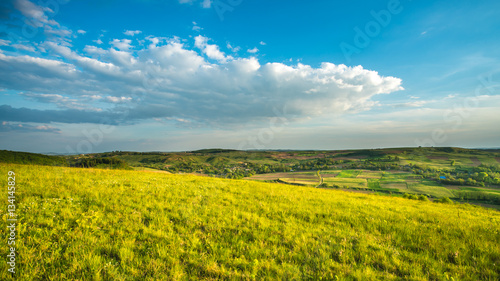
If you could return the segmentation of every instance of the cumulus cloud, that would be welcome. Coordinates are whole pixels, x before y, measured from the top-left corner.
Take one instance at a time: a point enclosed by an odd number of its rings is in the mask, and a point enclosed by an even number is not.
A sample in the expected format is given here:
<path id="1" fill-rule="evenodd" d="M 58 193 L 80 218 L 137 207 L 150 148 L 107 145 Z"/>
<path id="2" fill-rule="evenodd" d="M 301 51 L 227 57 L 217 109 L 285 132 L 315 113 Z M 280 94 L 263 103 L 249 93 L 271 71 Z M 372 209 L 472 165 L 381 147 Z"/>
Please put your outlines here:
<path id="1" fill-rule="evenodd" d="M 87 45 L 84 47 L 84 51 L 89 54 L 104 55 L 107 51 L 101 48 L 95 46 Z"/>
<path id="2" fill-rule="evenodd" d="M 31 56 L 10 56 L 0 53 L 0 86 L 6 89 L 24 92 L 23 96 L 38 102 L 55 104 L 59 110 L 42 110 L 10 107 L 4 104 L 0 109 L 0 120 L 15 122 L 61 123 L 99 123 L 110 118 L 117 124 L 159 118 L 166 120 L 184 120 L 191 124 L 203 124 L 213 126 L 225 126 L 229 124 L 243 124 L 276 116 L 276 109 L 286 108 L 286 114 L 295 119 L 363 111 L 375 105 L 372 97 L 401 90 L 401 79 L 381 76 L 375 71 L 365 69 L 361 66 L 350 67 L 326 62 L 317 67 L 301 64 L 291 65 L 270 62 L 263 64 L 255 57 L 237 58 L 225 55 L 216 44 L 209 44 L 210 38 L 198 36 L 192 41 L 151 37 L 146 38 L 152 43 L 144 47 L 131 46 L 131 40 L 114 40 L 113 47 L 107 49 L 87 45 L 82 54 L 59 42 L 47 41 L 42 46 L 50 52 L 43 58 Z"/>
<path id="3" fill-rule="evenodd" d="M 248 49 L 247 52 L 250 53 L 257 53 L 259 51 L 258 48 L 254 47 L 253 49 Z"/>
<path id="4" fill-rule="evenodd" d="M 134 36 L 139 34 L 143 32 L 139 30 L 132 31 L 134 30 L 127 30 L 123 33 L 126 35 L 130 36 Z"/>
<path id="5" fill-rule="evenodd" d="M 195 37 L 195 46 L 200 49 L 203 53 L 207 55 L 208 58 L 212 59 L 217 60 L 220 62 L 225 62 L 228 60 L 230 60 L 234 58 L 231 56 L 225 56 L 225 54 L 224 53 L 220 51 L 219 46 L 213 44 L 209 44 L 207 43 L 209 39 L 209 38 L 199 35 Z"/>
<path id="6" fill-rule="evenodd" d="M 79 34 L 82 34 L 83 35 L 87 33 L 85 30 L 77 30 L 78 35 Z"/>
<path id="7" fill-rule="evenodd" d="M 114 46 L 114 47 L 120 50 L 125 51 L 131 48 L 131 43 L 132 41 L 128 39 L 115 39 L 109 43 Z"/>

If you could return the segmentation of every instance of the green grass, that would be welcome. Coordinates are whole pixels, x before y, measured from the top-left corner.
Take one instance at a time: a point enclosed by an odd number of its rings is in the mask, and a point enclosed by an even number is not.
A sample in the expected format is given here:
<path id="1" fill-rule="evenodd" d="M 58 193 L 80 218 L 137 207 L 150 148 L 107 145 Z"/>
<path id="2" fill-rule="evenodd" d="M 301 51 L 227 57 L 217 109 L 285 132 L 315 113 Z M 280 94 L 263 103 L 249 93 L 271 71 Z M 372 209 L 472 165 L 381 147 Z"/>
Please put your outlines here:
<path id="1" fill-rule="evenodd" d="M 442 186 L 441 186 L 434 182 L 426 180 L 424 180 L 420 183 L 410 183 L 408 184 L 408 188 L 409 192 L 420 194 L 427 194 L 436 197 L 440 198 L 445 197 L 455 197 L 454 193 L 450 190 Z"/>
<path id="2" fill-rule="evenodd" d="M 15 171 L 17 187 L 18 228 L 16 280 L 283 280 L 453 280 L 498 280 L 500 276 L 500 215 L 498 211 L 468 205 L 442 204 L 406 199 L 287 185 L 146 172 L 14 165 L 0 164 L 5 186 L 9 169 Z M 0 280 L 12 280 L 6 262 L 1 262 Z M 0 210 L 2 218 L 6 220 L 7 200 L 1 200 Z M 0 248 L 0 256 L 7 257 L 6 244 Z M 0 236 L 7 238 L 7 227 L 1 227 Z"/>
<path id="3" fill-rule="evenodd" d="M 380 189 L 381 188 L 380 183 L 381 182 L 377 179 L 368 179 L 367 182 L 368 188 L 376 189 Z"/>
<path id="4" fill-rule="evenodd" d="M 385 182 L 380 182 L 380 184 L 381 188 L 385 188 L 394 189 L 406 192 L 408 188 L 407 184 L 404 182 L 397 182 L 383 181 Z"/>
<path id="5" fill-rule="evenodd" d="M 356 178 L 361 172 L 361 170 L 342 170 L 337 177 L 338 178 Z"/>

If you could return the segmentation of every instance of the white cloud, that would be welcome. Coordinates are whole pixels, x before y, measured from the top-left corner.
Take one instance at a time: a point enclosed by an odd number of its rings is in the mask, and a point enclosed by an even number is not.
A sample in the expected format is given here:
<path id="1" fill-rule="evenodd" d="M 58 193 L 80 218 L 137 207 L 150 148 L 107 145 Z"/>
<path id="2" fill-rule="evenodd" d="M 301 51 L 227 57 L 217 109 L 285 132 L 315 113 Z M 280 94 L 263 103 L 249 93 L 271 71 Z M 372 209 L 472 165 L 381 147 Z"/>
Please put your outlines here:
<path id="1" fill-rule="evenodd" d="M 11 42 L 12 41 L 0 39 L 0 46 L 8 46 Z"/>
<path id="2" fill-rule="evenodd" d="M 111 76 L 116 76 L 121 75 L 120 68 L 112 63 L 99 61 L 99 60 L 83 56 L 81 56 L 75 52 L 74 52 L 68 47 L 60 45 L 54 42 L 46 42 L 45 44 L 48 48 L 67 59 L 75 62 L 75 64 L 83 68 L 87 71 L 93 72 L 97 74 L 103 74 Z"/>
<path id="3" fill-rule="evenodd" d="M 77 31 L 78 34 L 82 34 L 83 35 L 87 33 L 85 30 L 80 30 L 82 29 L 78 30 Z"/>
<path id="4" fill-rule="evenodd" d="M 31 52 L 35 52 L 35 48 L 32 46 L 28 46 L 21 44 L 14 44 L 11 46 L 19 50 L 23 50 Z"/>
<path id="5" fill-rule="evenodd" d="M 54 12 L 50 8 L 42 7 L 35 4 L 27 0 L 15 0 L 15 8 L 19 10 L 26 18 L 26 23 L 33 26 L 37 27 L 41 27 L 45 25 L 60 26 L 57 22 L 53 20 L 49 20 L 48 16 L 44 13 L 49 12 Z"/>
<path id="6" fill-rule="evenodd" d="M 225 56 L 225 54 L 224 53 L 220 51 L 219 47 L 216 45 L 211 44 L 207 44 L 209 38 L 198 35 L 195 39 L 195 46 L 201 50 L 205 54 L 210 58 L 213 59 L 217 60 L 220 62 L 224 62 L 224 64 L 227 60 L 231 60 L 234 58 L 231 56 Z"/>
<path id="7" fill-rule="evenodd" d="M 262 41 L 261 40 L 259 44 L 262 45 L 268 45 L 264 42 Z"/>
<path id="8" fill-rule="evenodd" d="M 104 55 L 107 51 L 101 48 L 94 46 L 86 45 L 84 49 L 85 52 L 89 54 Z"/>
<path id="9" fill-rule="evenodd" d="M 250 53 L 257 53 L 259 51 L 258 48 L 254 47 L 253 49 L 248 49 L 247 52 Z"/>
<path id="10" fill-rule="evenodd" d="M 57 94 L 40 94 L 34 93 L 28 92 L 30 93 L 21 93 L 19 94 L 29 99 L 35 100 L 39 102 L 46 103 L 51 103 L 56 105 L 61 108 L 68 109 L 78 109 L 76 110 L 90 109 L 88 106 L 82 103 L 77 99 L 73 99 L 68 97 Z"/>
<path id="11" fill-rule="evenodd" d="M 122 103 L 131 101 L 133 99 L 130 97 L 120 97 L 108 96 L 107 98 L 106 96 L 106 100 L 113 103 Z"/>
<path id="12" fill-rule="evenodd" d="M 141 33 L 143 32 L 139 30 L 132 31 L 134 30 L 127 30 L 123 33 L 126 35 L 130 36 L 134 36 Z"/>
<path id="13" fill-rule="evenodd" d="M 44 28 L 45 33 L 49 35 L 56 35 L 60 37 L 69 37 L 72 35 L 72 31 L 68 29 L 65 27 L 55 27 L 55 28 L 49 25 L 45 25 Z"/>
<path id="14" fill-rule="evenodd" d="M 104 42 L 99 38 L 100 39 L 94 40 L 92 41 L 95 42 L 95 43 L 100 45 L 101 44 Z"/>
<path id="15" fill-rule="evenodd" d="M 12 69 L 9 71 L 9 68 L 3 66 L 3 71 L 8 72 L 10 72 L 10 77 L 16 77 L 16 71 L 20 72 L 24 75 L 28 75 L 44 76 L 51 77 L 51 76 L 63 78 L 71 77 L 76 71 L 75 66 L 67 63 L 55 60 L 40 58 L 29 56 L 7 56 L 3 54 L 0 54 L 0 66 L 11 65 Z M 18 78 L 14 78 L 17 80 Z"/>
<path id="16" fill-rule="evenodd" d="M 43 28 L 46 35 L 55 35 L 61 37 L 67 37 L 66 39 L 72 35 L 72 31 L 50 18 L 48 14 L 54 14 L 54 11 L 47 7 L 43 7 L 33 3 L 33 2 L 26 0 L 14 0 L 14 7 L 22 13 L 25 18 L 25 24 L 37 28 Z"/>
<path id="17" fill-rule="evenodd" d="M 201 27 L 197 25 L 197 23 L 193 21 L 193 23 L 192 21 L 193 25 L 192 30 L 196 31 L 200 31 L 204 29 L 202 28 Z"/>
<path id="18" fill-rule="evenodd" d="M 109 43 L 114 46 L 114 47 L 120 50 L 125 51 L 129 50 L 131 47 L 131 45 L 130 45 L 132 41 L 128 39 L 115 39 Z"/>
<path id="19" fill-rule="evenodd" d="M 228 44 L 226 45 L 228 49 L 229 49 L 233 52 L 237 52 L 242 48 L 238 47 L 233 47 L 230 43 L 226 43 Z"/>
<path id="20" fill-rule="evenodd" d="M 129 122 L 143 119 L 164 118 L 175 118 L 189 121 L 193 124 L 210 124 L 215 126 L 232 123 L 239 124 L 275 117 L 275 109 L 286 107 L 291 119 L 296 119 L 368 110 L 376 104 L 372 99 L 377 95 L 401 90 L 401 79 L 381 76 L 375 71 L 367 70 L 360 66 L 352 67 L 324 62 L 319 68 L 303 64 L 289 65 L 275 62 L 261 64 L 256 57 L 236 58 L 224 55 L 216 44 L 208 44 L 209 38 L 198 35 L 194 40 L 195 49 L 188 48 L 180 38 L 169 39 L 157 37 L 148 37 L 152 44 L 141 49 L 135 48 L 134 52 L 128 52 L 131 41 L 118 40 L 113 43 L 126 50 L 106 49 L 86 45 L 82 54 L 59 42 L 44 42 L 43 47 L 50 51 L 44 59 L 30 56 L 8 56 L 0 53 L 0 85 L 6 89 L 26 92 L 25 97 L 41 102 L 52 103 L 62 108 L 92 110 L 91 115 L 83 113 L 24 110 L 8 109 L 13 112 L 11 116 L 30 116 L 33 122 L 77 122 L 81 120 L 88 122 L 97 122 L 101 115 L 108 116 L 120 115 L 124 105 L 132 106 L 128 114 L 117 122 Z M 98 112 L 104 101 L 106 110 Z"/>
<path id="21" fill-rule="evenodd" d="M 61 133 L 60 129 L 57 128 L 49 125 L 41 125 L 13 122 L 8 122 L 4 121 L 0 127 L 0 132 L 11 132 L 13 131 L 26 133 L 27 132 L 36 132 L 53 133 L 57 133 L 57 134 Z"/>

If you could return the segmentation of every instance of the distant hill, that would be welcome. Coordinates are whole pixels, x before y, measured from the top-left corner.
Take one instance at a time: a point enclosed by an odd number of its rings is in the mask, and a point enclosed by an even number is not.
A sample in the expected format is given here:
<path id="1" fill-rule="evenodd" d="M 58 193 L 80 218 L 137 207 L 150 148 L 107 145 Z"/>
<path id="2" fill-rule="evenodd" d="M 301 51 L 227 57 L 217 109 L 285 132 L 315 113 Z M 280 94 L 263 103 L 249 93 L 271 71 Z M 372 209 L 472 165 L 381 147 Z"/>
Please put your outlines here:
<path id="1" fill-rule="evenodd" d="M 65 158 L 58 156 L 52 156 L 40 154 L 33 153 L 12 151 L 6 150 L 0 150 L 0 163 L 23 164 L 43 165 L 58 166 L 68 166 L 67 161 Z"/>

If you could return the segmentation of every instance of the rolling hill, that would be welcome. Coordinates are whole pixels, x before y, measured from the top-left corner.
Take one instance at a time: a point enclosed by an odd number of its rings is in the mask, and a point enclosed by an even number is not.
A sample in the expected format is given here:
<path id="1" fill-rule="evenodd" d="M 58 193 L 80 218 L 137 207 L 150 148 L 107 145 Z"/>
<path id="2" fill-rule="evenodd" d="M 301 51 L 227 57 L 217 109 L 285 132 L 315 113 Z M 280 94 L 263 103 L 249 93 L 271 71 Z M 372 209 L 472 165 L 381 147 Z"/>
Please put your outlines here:
<path id="1" fill-rule="evenodd" d="M 93 280 L 235 280 L 321 280 L 487 280 L 498 280 L 500 276 L 500 212 L 466 204 L 447 204 L 385 196 L 369 195 L 332 190 L 261 182 L 134 171 L 0 164 L 0 169 L 6 181 L 8 171 L 15 171 L 17 211 L 19 215 L 17 249 L 17 280 L 66 280 L 70 279 Z M 4 222 L 7 217 L 7 200 L 1 200 L 0 209 Z M 10 276 L 3 261 L 0 279 L 9 280 Z M 8 248 L 0 246 L 0 255 L 6 257 Z M 7 228 L 0 228 L 0 236 L 7 237 Z"/>

